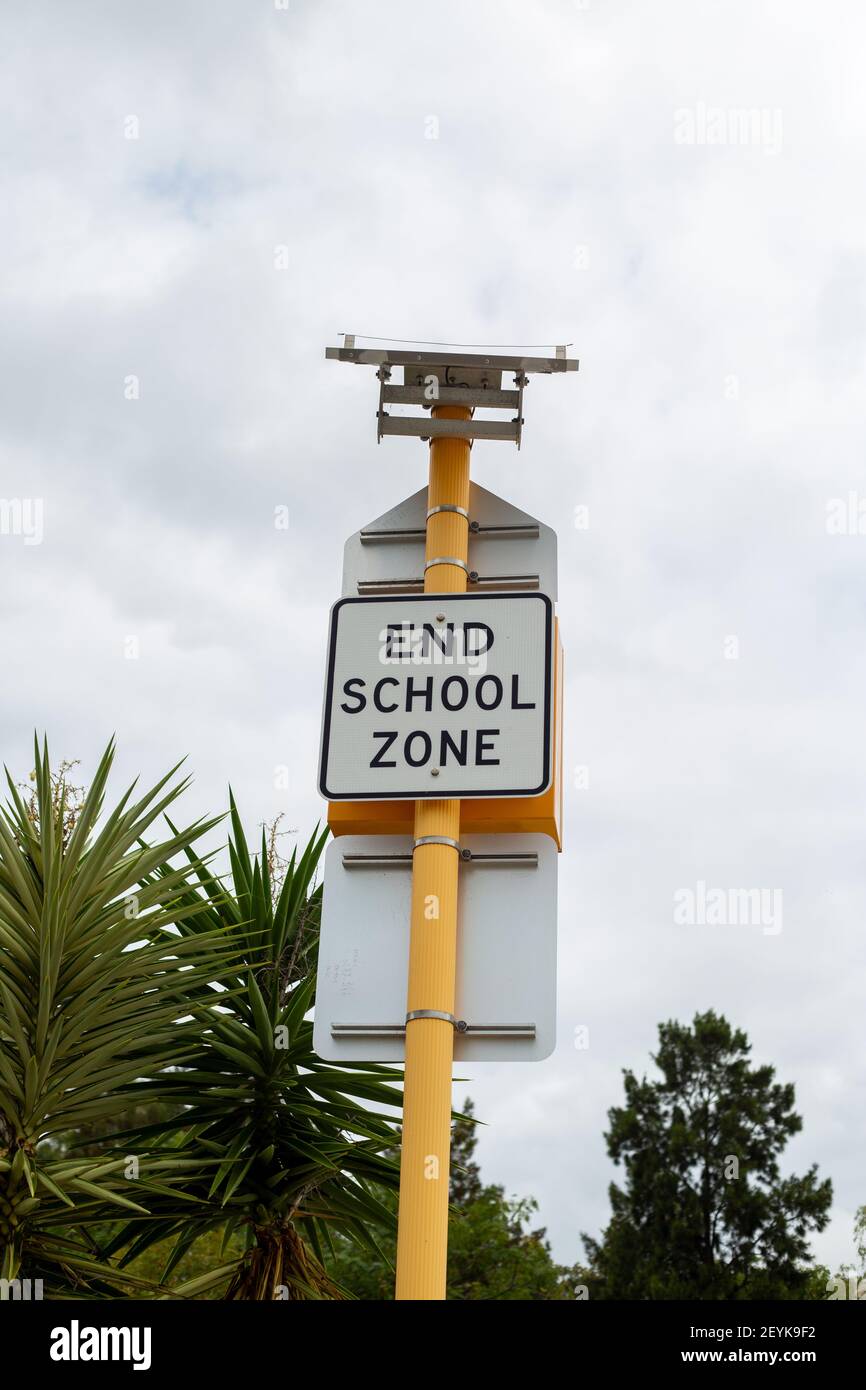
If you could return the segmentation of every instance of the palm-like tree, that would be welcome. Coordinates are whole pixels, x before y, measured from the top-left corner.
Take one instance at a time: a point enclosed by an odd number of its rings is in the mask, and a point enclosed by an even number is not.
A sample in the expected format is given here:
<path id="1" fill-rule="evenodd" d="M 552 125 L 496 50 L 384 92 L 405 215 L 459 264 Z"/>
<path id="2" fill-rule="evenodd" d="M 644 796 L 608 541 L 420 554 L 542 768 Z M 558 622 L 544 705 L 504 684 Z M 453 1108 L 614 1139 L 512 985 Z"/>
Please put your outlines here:
<path id="1" fill-rule="evenodd" d="M 375 1229 L 394 1225 L 393 1209 L 375 1191 L 396 1185 L 398 1170 L 393 1154 L 401 1072 L 375 1065 L 336 1068 L 321 1061 L 313 1051 L 310 1013 L 315 986 L 315 962 L 321 895 L 313 880 L 328 831 L 313 836 L 300 855 L 293 855 L 279 884 L 272 881 L 264 833 L 259 856 L 250 852 L 233 798 L 230 842 L 231 886 L 217 879 L 192 847 L 187 848 L 193 876 L 177 923 L 185 943 L 219 934 L 241 951 L 243 967 L 207 1031 L 197 1037 L 197 1051 L 167 1081 L 181 1115 L 138 1131 L 131 1142 L 148 1146 L 142 1165 L 185 1158 L 184 1202 L 171 1190 L 149 1203 L 151 1218 L 134 1217 L 114 1236 L 105 1254 L 123 1253 L 123 1268 L 156 1241 L 172 1238 L 172 1248 L 161 1278 L 166 1280 L 197 1238 L 215 1227 L 225 1228 L 224 1251 L 234 1233 L 243 1233 L 244 1254 L 174 1291 L 189 1296 L 226 1285 L 226 1297 L 240 1299 L 340 1297 L 323 1264 L 334 1231 L 376 1251 Z M 167 863 L 146 878 L 148 891 L 171 878 L 173 871 Z M 189 1007 L 200 1004 L 200 986 L 193 981 Z M 164 1095 L 162 1080 L 152 1084 Z"/>
<path id="2" fill-rule="evenodd" d="M 144 840 L 151 826 L 188 785 L 174 780 L 176 767 L 135 802 L 132 788 L 103 816 L 104 794 L 114 754 L 113 740 L 101 760 L 88 793 L 72 816 L 64 780 L 52 774 L 47 746 L 36 741 L 35 796 L 27 803 L 7 772 L 11 798 L 0 810 L 0 1278 L 42 1278 L 46 1295 L 97 1295 L 138 1287 L 137 1282 L 104 1264 L 87 1227 L 126 1210 L 144 1216 L 154 1194 L 164 1200 L 178 1191 L 185 1170 L 184 1155 L 165 1154 L 138 1176 L 122 1154 L 63 1155 L 56 1142 L 60 1134 L 107 1124 L 134 1102 L 145 1077 L 149 1100 L 171 1094 L 170 1069 L 195 1055 L 218 997 L 212 986 L 226 978 L 226 961 L 235 944 L 218 930 L 177 934 L 190 903 L 186 866 L 171 868 L 171 858 L 219 822 L 199 821 L 150 846 Z"/>

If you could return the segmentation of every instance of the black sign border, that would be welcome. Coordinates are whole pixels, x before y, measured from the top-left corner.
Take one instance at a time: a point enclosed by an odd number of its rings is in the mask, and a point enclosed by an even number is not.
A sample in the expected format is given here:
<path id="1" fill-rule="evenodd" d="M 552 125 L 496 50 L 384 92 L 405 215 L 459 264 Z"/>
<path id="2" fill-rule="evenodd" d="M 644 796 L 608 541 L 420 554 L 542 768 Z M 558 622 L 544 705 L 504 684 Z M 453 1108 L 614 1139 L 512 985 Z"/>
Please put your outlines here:
<path id="1" fill-rule="evenodd" d="M 541 796 L 550 788 L 552 774 L 551 763 L 553 615 L 553 603 L 549 595 L 539 592 L 506 591 L 493 593 L 432 593 L 344 597 L 336 601 L 331 609 L 322 733 L 320 752 L 318 788 L 323 798 L 328 801 L 444 800 L 497 799 Z M 339 611 L 345 606 L 378 603 L 413 603 L 429 599 L 488 602 L 502 600 L 541 600 L 545 607 L 545 658 L 543 780 L 538 787 L 531 789 L 514 789 L 492 792 L 485 790 L 473 792 L 437 787 L 434 793 L 425 794 L 409 791 L 385 792 L 380 791 L 350 794 L 329 792 L 326 783 Z"/>

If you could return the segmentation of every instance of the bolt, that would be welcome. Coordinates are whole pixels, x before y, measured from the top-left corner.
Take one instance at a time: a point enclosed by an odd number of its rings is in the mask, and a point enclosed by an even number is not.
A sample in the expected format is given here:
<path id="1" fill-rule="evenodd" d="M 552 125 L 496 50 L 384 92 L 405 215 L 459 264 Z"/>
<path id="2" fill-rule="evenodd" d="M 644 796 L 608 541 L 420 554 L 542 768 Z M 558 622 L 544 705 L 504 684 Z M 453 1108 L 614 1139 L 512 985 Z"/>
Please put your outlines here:
<path id="1" fill-rule="evenodd" d="M 440 770 L 436 767 L 431 768 L 431 776 L 436 777 L 439 775 Z"/>
<path id="2" fill-rule="evenodd" d="M 443 622 L 445 619 L 445 614 L 440 613 L 436 615 L 436 622 Z"/>

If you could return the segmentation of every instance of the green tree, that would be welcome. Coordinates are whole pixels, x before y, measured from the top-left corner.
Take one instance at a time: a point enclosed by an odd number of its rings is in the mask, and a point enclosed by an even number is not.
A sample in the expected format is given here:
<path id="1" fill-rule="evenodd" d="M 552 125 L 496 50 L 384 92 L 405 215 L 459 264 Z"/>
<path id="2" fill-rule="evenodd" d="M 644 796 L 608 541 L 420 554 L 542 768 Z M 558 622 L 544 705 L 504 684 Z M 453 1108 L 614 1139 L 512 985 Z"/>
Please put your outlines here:
<path id="1" fill-rule="evenodd" d="M 752 1067 L 747 1036 L 712 1011 L 696 1015 L 691 1028 L 672 1021 L 659 1026 L 659 1048 L 653 1059 L 662 1074 L 659 1080 L 640 1079 L 625 1070 L 625 1105 L 609 1110 L 608 1150 L 615 1163 L 625 1165 L 626 1185 L 610 1187 L 612 1218 L 600 1241 L 583 1237 L 591 1263 L 591 1297 L 612 1299 L 788 1299 L 815 1296 L 807 1236 L 826 1227 L 832 1196 L 830 1180 L 819 1182 L 815 1165 L 803 1177 L 781 1177 L 778 1158 L 789 1139 L 803 1127 L 794 1109 L 794 1086 L 775 1083 L 773 1066 Z"/>
<path id="2" fill-rule="evenodd" d="M 861 1277 L 866 1277 L 866 1205 L 862 1205 L 856 1212 L 854 1224 L 854 1236 L 856 1247 L 857 1261 L 856 1265 L 850 1268 Z"/>
<path id="3" fill-rule="evenodd" d="M 837 1274 L 831 1278 L 829 1271 L 824 1271 L 826 1277 L 820 1297 L 835 1300 L 843 1299 L 866 1300 L 866 1204 L 855 1211 L 854 1228 L 854 1238 L 856 1253 L 856 1261 L 843 1264 Z"/>
<path id="4" fill-rule="evenodd" d="M 467 1099 L 462 1114 L 455 1116 L 452 1133 L 452 1154 L 450 1178 L 450 1212 L 447 1294 L 448 1300 L 529 1301 L 563 1300 L 578 1296 L 579 1272 L 554 1263 L 544 1228 L 531 1229 L 531 1220 L 538 1206 L 533 1198 L 507 1198 L 502 1186 L 484 1184 L 474 1155 L 478 1138 L 473 1103 Z M 369 1300 L 393 1299 L 396 1241 L 391 1235 L 383 1241 L 378 1259 L 372 1259 L 340 1242 L 332 1268 L 336 1278 L 358 1298 Z"/>
<path id="5" fill-rule="evenodd" d="M 169 1097 L 178 1109 L 174 1115 L 123 1137 L 125 1145 L 141 1153 L 142 1168 L 175 1154 L 186 1160 L 184 1187 L 148 1201 L 148 1217 L 132 1217 L 105 1248 L 126 1269 L 157 1244 L 170 1241 L 160 1279 L 166 1282 L 197 1241 L 222 1231 L 224 1257 L 204 1274 L 173 1288 L 189 1297 L 227 1286 L 227 1299 L 332 1298 L 342 1294 L 323 1264 L 336 1234 L 378 1254 L 372 1232 L 393 1226 L 393 1208 L 381 1194 L 396 1185 L 398 1170 L 393 1155 L 402 1072 L 374 1064 L 331 1066 L 313 1053 L 311 1010 L 316 983 L 315 964 L 321 897 L 314 877 L 328 831 L 313 835 L 303 851 L 280 868 L 280 883 L 274 883 L 275 837 L 263 834 L 259 853 L 250 851 L 233 798 L 231 802 L 230 881 L 217 879 L 192 848 L 187 849 L 191 873 L 178 926 L 184 942 L 218 933 L 232 944 L 237 957 L 230 991 L 219 995 L 219 1010 L 195 1051 L 171 1074 Z M 172 872 L 166 863 L 151 875 L 155 885 Z"/>
<path id="6" fill-rule="evenodd" d="M 219 933 L 208 930 L 183 940 L 172 929 L 183 917 L 188 890 L 186 870 L 171 868 L 170 858 L 218 822 L 203 820 L 151 845 L 144 841 L 154 822 L 187 786 L 184 780 L 169 787 L 175 769 L 136 801 L 131 787 L 112 810 L 104 812 L 104 796 L 114 753 L 113 742 L 103 755 L 86 798 L 65 783 L 65 770 L 52 772 L 47 747 L 37 744 L 34 794 L 25 800 L 7 772 L 11 800 L 0 811 L 0 1278 L 42 1279 L 46 1296 L 115 1293 L 138 1285 L 101 1261 L 89 1230 L 127 1210 L 145 1216 L 152 1191 L 174 1192 L 185 1167 L 181 1156 L 168 1154 L 153 1163 L 146 1178 L 131 1183 L 124 1158 L 97 1144 L 75 1154 L 61 1140 L 72 1132 L 105 1132 L 130 1103 L 142 1077 L 150 1077 L 149 1099 L 160 1102 L 171 1087 L 168 1069 L 193 1055 L 212 1018 L 217 996 L 209 986 L 226 974 L 226 944 Z M 157 880 L 151 870 L 162 863 L 166 868 Z"/>

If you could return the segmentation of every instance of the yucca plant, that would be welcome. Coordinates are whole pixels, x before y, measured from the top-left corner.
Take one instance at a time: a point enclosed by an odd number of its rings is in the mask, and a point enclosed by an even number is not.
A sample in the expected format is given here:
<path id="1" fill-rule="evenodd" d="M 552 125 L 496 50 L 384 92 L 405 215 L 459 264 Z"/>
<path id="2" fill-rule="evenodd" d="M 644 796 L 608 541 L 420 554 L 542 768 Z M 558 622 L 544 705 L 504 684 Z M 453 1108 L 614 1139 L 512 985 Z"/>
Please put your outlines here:
<path id="1" fill-rule="evenodd" d="M 293 854 L 280 883 L 273 883 L 265 834 L 258 856 L 250 852 L 236 807 L 231 798 L 230 885 L 217 879 L 191 846 L 187 851 L 193 876 L 178 926 L 185 941 L 219 931 L 243 949 L 243 973 L 208 1032 L 200 1036 L 195 1058 L 186 1060 L 170 1079 L 171 1095 L 184 1113 L 125 1137 L 126 1144 L 145 1146 L 149 1160 L 188 1159 L 184 1191 L 193 1207 L 170 1192 L 150 1205 L 151 1219 L 133 1217 L 106 1248 L 109 1255 L 122 1251 L 124 1269 L 156 1241 L 173 1241 L 162 1276 L 165 1282 L 198 1237 L 217 1226 L 224 1228 L 223 1250 L 229 1248 L 234 1233 L 243 1234 L 243 1254 L 174 1291 L 189 1296 L 222 1286 L 228 1299 L 297 1299 L 341 1297 L 323 1265 L 335 1230 L 376 1251 L 375 1231 L 393 1226 L 393 1211 L 375 1192 L 396 1185 L 398 1170 L 393 1154 L 401 1072 L 381 1066 L 336 1067 L 323 1063 L 313 1052 L 311 1010 L 315 986 L 315 959 L 322 892 L 313 882 L 327 833 L 314 833 L 301 854 Z M 172 875 L 166 864 L 146 880 L 149 889 Z"/>
<path id="2" fill-rule="evenodd" d="M 124 1157 L 108 1151 L 77 1156 L 58 1146 L 59 1136 L 108 1124 L 133 1104 L 144 1078 L 149 1100 L 164 1098 L 171 1068 L 193 1057 L 218 995 L 213 986 L 225 978 L 230 943 L 220 931 L 178 934 L 189 899 L 186 866 L 171 868 L 172 857 L 219 822 L 203 819 L 148 846 L 147 833 L 189 783 L 173 769 L 137 801 L 130 787 L 111 811 L 103 814 L 104 796 L 114 754 L 113 740 L 102 757 L 89 790 L 72 812 L 64 776 L 52 775 L 47 745 L 37 740 L 34 796 L 25 800 L 7 772 L 10 799 L 0 810 L 0 1278 L 41 1278 L 45 1295 L 97 1295 L 141 1288 L 100 1259 L 89 1228 L 126 1210 L 145 1215 L 149 1197 L 172 1195 L 184 1170 L 183 1155 L 166 1155 L 137 1178 Z"/>

